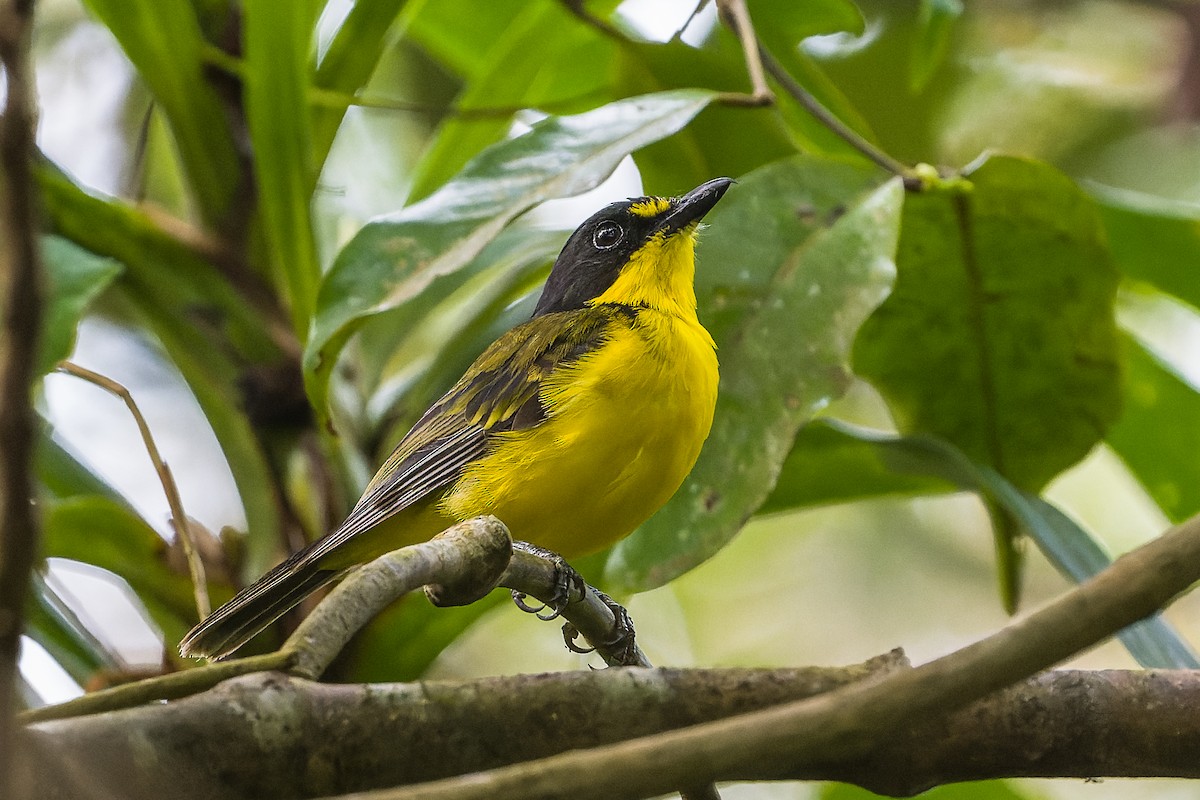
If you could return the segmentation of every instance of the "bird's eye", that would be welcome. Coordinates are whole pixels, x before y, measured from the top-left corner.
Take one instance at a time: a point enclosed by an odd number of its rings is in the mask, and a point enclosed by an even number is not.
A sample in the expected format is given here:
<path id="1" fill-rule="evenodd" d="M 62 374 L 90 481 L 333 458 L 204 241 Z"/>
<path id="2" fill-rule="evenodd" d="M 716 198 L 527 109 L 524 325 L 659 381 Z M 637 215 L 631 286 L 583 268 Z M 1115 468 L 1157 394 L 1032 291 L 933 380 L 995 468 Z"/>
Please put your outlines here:
<path id="1" fill-rule="evenodd" d="M 624 231 L 620 225 L 612 221 L 603 221 L 596 226 L 593 235 L 593 245 L 600 250 L 606 250 L 611 249 L 621 242 L 624 235 Z"/>

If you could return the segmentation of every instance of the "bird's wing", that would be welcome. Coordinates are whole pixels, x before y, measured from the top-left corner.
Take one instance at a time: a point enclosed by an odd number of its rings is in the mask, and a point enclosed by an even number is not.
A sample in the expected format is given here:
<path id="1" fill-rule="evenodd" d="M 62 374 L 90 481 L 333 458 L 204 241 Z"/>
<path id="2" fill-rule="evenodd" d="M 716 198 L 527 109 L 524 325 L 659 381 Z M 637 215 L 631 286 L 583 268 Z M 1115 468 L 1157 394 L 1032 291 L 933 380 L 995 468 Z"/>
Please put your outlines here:
<path id="1" fill-rule="evenodd" d="M 527 321 L 499 338 L 477 359 L 455 386 L 434 404 L 404 437 L 376 475 L 341 526 L 319 541 L 305 554 L 305 561 L 320 560 L 354 536 L 371 528 L 431 493 L 454 482 L 469 463 L 483 455 L 493 433 L 534 427 L 546 418 L 539 395 L 540 383 L 556 370 L 598 347 L 609 336 L 610 325 L 620 310 L 596 307 L 550 314 Z"/>

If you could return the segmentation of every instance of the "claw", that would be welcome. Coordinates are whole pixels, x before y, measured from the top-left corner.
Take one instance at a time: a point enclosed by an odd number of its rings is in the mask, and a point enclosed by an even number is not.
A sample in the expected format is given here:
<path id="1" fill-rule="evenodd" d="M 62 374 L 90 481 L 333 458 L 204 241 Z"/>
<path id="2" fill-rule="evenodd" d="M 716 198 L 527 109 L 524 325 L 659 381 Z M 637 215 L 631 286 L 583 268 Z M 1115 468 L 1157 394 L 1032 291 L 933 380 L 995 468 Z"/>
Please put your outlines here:
<path id="1" fill-rule="evenodd" d="M 528 604 L 525 601 L 528 596 L 526 593 L 513 589 L 515 590 L 510 590 L 513 602 L 522 611 L 536 615 L 547 607 L 544 603 L 535 607 Z"/>
<path id="2" fill-rule="evenodd" d="M 594 590 L 599 598 L 612 612 L 614 616 L 614 638 L 607 644 L 612 650 L 620 664 L 628 666 L 634 666 L 640 664 L 637 657 L 636 636 L 631 617 L 626 609 L 606 594 L 598 590 Z"/>
<path id="3" fill-rule="evenodd" d="M 572 623 L 568 622 L 563 624 L 562 633 L 566 647 L 571 651 L 580 654 L 588 654 L 594 652 L 596 648 L 590 647 L 581 647 L 575 642 L 581 635 L 578 629 Z"/>
<path id="4" fill-rule="evenodd" d="M 517 591 L 512 592 L 514 603 L 523 611 L 534 614 L 543 621 L 550 621 L 559 617 L 574 596 L 580 596 L 586 590 L 586 584 L 581 575 L 560 556 L 552 551 L 524 542 L 514 542 L 514 547 L 550 561 L 554 565 L 555 571 L 554 593 L 548 602 L 536 608 L 524 602 L 527 595 Z"/>

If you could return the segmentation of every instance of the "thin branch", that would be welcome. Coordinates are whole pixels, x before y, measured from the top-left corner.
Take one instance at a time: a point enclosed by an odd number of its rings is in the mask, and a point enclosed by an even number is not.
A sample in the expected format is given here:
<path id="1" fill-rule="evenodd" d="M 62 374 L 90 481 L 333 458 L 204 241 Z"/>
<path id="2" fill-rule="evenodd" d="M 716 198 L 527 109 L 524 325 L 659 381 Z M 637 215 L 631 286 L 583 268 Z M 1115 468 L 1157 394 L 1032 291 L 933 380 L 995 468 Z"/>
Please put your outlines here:
<path id="1" fill-rule="evenodd" d="M 77 377 L 109 392 L 123 401 L 136 423 L 146 450 L 158 476 L 171 511 L 175 530 L 180 539 L 188 566 L 197 610 L 200 619 L 207 617 L 211 611 L 204 566 L 196 546 L 188 519 L 183 507 L 182 500 L 168 464 L 162 458 L 146 420 L 127 388 L 119 382 L 69 361 L 62 361 L 55 367 L 58 371 Z"/>
<path id="2" fill-rule="evenodd" d="M 413 787 L 363 794 L 359 800 L 405 800 L 551 798 L 569 784 L 575 800 L 641 798 L 663 793 L 698 776 L 715 781 L 770 769 L 776 774 L 821 764 L 862 758 L 910 725 L 945 715 L 1088 648 L 1125 627 L 1154 613 L 1200 578 L 1200 517 L 1194 517 L 1152 542 L 1124 556 L 1102 572 L 1031 615 L 974 644 L 915 669 L 863 682 L 817 697 L 694 727 Z"/>
<path id="3" fill-rule="evenodd" d="M 789 94 L 806 110 L 830 130 L 880 167 L 908 180 L 915 177 L 914 170 L 891 156 L 864 138 L 827 109 L 795 80 L 765 46 L 760 44 L 760 54 L 765 69 L 780 85 Z"/>
<path id="4" fill-rule="evenodd" d="M 18 715 L 19 721 L 24 724 L 86 716 L 130 708 L 158 701 L 173 700 L 204 692 L 231 678 L 266 671 L 286 671 L 293 665 L 293 655 L 280 651 L 271 653 L 211 664 L 116 686 L 87 694 L 59 704 L 27 710 Z"/>
<path id="5" fill-rule="evenodd" d="M 31 504 L 36 422 L 31 401 L 42 305 L 41 274 L 38 243 L 38 196 L 30 168 L 34 155 L 35 115 L 30 47 L 33 0 L 3 0 L 0 4 L 0 62 L 6 82 L 6 106 L 0 121 L 0 297 L 4 297 L 0 313 L 0 440 L 3 444 L 0 460 L 0 796 L 10 796 L 13 779 L 13 717 L 18 696 L 19 654 L 26 602 L 37 551 L 38 519 Z"/>
<path id="6" fill-rule="evenodd" d="M 743 95 L 724 95 L 721 100 L 728 104 L 755 106 L 773 105 L 775 97 L 766 83 L 760 49 L 750 16 L 744 0 L 716 0 L 720 19 L 731 29 L 738 38 L 742 47 L 747 71 L 751 84 L 751 94 L 747 96 Z"/>

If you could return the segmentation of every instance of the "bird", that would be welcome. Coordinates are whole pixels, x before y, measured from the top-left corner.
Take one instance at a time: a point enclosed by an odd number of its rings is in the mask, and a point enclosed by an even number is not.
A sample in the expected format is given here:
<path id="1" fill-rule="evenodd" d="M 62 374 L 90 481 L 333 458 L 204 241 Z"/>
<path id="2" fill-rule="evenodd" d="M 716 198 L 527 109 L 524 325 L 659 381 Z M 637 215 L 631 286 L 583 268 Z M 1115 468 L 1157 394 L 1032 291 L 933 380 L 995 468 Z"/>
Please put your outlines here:
<path id="1" fill-rule="evenodd" d="M 424 541 L 459 521 L 490 513 L 503 521 L 515 538 L 568 559 L 596 552 L 628 535 L 671 498 L 694 466 L 712 425 L 718 389 L 716 345 L 697 317 L 694 250 L 701 221 L 734 182 L 724 177 L 710 180 L 679 197 L 642 196 L 611 203 L 583 222 L 568 238 L 550 272 L 531 318 L 496 339 L 400 440 L 341 525 L 274 567 L 194 627 L 179 644 L 183 656 L 223 659 L 311 593 L 349 569 L 402 546 Z"/>

